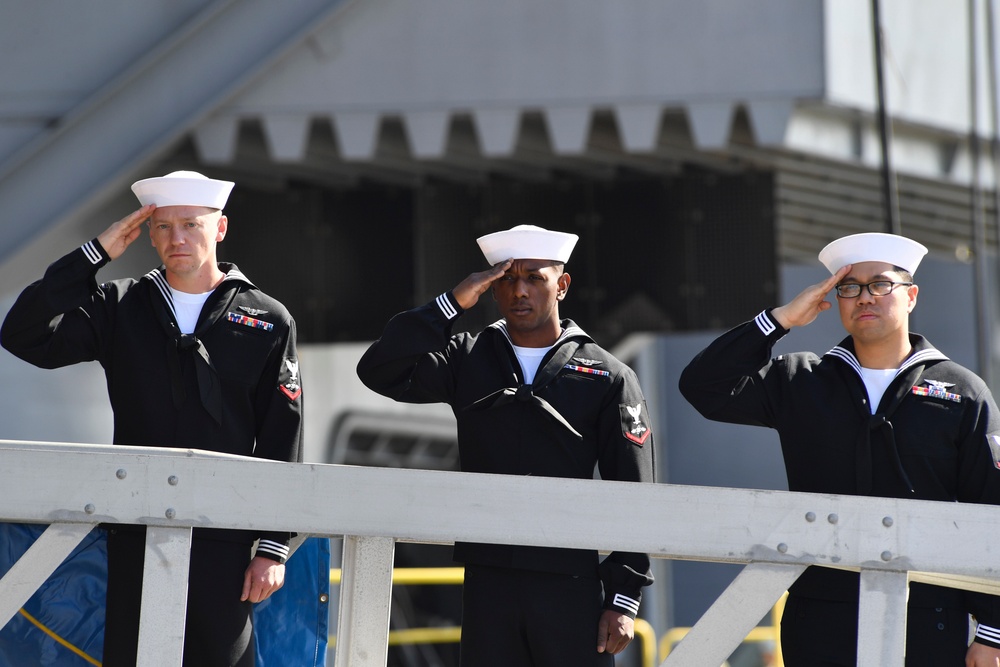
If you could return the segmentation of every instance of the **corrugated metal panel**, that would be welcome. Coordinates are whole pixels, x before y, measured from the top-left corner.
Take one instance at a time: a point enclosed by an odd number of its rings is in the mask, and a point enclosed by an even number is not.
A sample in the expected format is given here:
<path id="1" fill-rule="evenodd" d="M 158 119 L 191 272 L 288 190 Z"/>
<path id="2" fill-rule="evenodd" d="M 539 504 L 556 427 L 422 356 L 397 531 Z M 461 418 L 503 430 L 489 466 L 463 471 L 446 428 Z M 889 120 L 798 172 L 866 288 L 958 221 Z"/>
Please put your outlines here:
<path id="1" fill-rule="evenodd" d="M 858 165 L 810 160 L 777 159 L 776 163 L 775 186 L 779 257 L 794 261 L 814 261 L 817 253 L 828 242 L 842 235 L 868 231 L 884 231 L 880 178 L 876 171 L 859 169 Z M 902 233 L 927 245 L 931 253 L 940 257 L 966 259 L 972 244 L 972 222 L 971 193 L 967 187 L 900 174 L 897 178 Z M 995 225 L 987 223 L 987 251 L 994 255 L 997 238 Z M 986 192 L 983 200 L 988 222 L 992 221 L 995 214 L 992 192 Z"/>

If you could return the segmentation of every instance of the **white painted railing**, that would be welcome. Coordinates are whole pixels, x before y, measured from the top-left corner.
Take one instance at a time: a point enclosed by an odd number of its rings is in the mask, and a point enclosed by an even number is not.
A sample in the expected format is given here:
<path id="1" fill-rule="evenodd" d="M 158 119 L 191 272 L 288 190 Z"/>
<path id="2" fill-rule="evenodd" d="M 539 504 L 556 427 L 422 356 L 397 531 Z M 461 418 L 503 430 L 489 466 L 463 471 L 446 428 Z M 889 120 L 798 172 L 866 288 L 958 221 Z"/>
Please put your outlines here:
<path id="1" fill-rule="evenodd" d="M 0 582 L 0 626 L 8 620 L 93 526 L 104 521 L 149 524 L 140 637 L 140 666 L 180 666 L 191 527 L 286 530 L 306 534 L 345 537 L 336 662 L 338 667 L 382 666 L 386 663 L 392 560 L 395 540 L 445 544 L 460 540 L 647 552 L 657 558 L 749 563 L 663 664 L 718 667 L 809 563 L 862 571 L 858 665 L 865 667 L 903 666 L 906 588 L 909 581 L 921 581 L 1000 594 L 1000 507 L 733 489 L 267 462 L 195 451 L 49 443 L 0 441 L 0 520 L 51 524 L 32 548 Z"/>

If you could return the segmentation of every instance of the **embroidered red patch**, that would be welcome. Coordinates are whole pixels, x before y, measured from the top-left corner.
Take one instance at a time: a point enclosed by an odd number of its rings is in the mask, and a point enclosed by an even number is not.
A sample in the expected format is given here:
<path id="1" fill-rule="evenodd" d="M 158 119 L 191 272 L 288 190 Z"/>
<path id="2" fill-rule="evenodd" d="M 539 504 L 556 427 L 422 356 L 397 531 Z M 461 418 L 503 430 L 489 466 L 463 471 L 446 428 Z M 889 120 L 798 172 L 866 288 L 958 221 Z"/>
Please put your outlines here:
<path id="1" fill-rule="evenodd" d="M 619 404 L 622 432 L 624 437 L 640 446 L 642 446 L 651 434 L 646 408 L 644 403 L 640 401 L 636 405 Z"/>
<path id="2" fill-rule="evenodd" d="M 294 385 L 292 387 L 281 385 L 283 386 L 279 386 L 279 390 L 287 396 L 290 400 L 294 401 L 301 395 L 302 391 L 300 386 Z"/>
<path id="3" fill-rule="evenodd" d="M 298 361 L 287 358 L 283 360 L 282 368 L 278 380 L 279 384 L 278 388 L 289 400 L 294 401 L 301 395 L 301 386 L 298 376 L 299 368 Z"/>

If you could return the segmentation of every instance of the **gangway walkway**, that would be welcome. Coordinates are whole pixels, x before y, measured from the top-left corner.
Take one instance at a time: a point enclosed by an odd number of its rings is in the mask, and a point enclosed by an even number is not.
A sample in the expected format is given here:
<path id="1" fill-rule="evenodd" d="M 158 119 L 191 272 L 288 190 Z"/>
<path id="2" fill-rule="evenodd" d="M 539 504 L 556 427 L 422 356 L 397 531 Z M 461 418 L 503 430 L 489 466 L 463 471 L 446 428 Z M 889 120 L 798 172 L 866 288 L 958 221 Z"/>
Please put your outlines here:
<path id="1" fill-rule="evenodd" d="M 0 624 L 5 624 L 71 550 L 100 522 L 148 524 L 138 663 L 141 667 L 181 665 L 191 527 L 294 531 L 303 535 L 344 536 L 336 653 L 337 667 L 382 666 L 386 664 L 393 554 L 396 541 L 449 544 L 456 540 L 648 552 L 656 558 L 746 563 L 746 567 L 663 662 L 664 667 L 718 667 L 809 564 L 861 571 L 859 662 L 860 667 L 903 667 L 906 591 L 911 580 L 1000 594 L 998 508 L 979 505 L 737 489 L 270 462 L 198 451 L 97 445 L 0 441 L 0 520 L 51 525 L 0 582 Z"/>

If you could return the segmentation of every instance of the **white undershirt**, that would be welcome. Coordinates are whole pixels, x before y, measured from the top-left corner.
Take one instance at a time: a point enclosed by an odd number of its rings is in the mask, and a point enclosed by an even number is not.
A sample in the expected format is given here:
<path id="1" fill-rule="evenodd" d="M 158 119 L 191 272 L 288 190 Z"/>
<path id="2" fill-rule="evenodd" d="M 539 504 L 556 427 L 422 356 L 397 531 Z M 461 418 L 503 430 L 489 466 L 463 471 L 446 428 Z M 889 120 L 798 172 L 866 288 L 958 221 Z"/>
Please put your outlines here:
<path id="1" fill-rule="evenodd" d="M 885 391 L 896 375 L 899 369 L 874 369 L 862 368 L 862 377 L 868 393 L 871 413 L 875 413 Z"/>
<path id="2" fill-rule="evenodd" d="M 179 291 L 171 287 L 174 308 L 178 326 L 182 334 L 190 334 L 194 332 L 201 311 L 207 299 L 212 292 L 196 294 L 187 293 Z"/>
<path id="3" fill-rule="evenodd" d="M 524 376 L 525 383 L 530 384 L 532 383 L 542 358 L 553 347 L 533 348 L 512 346 L 519 362 Z"/>

